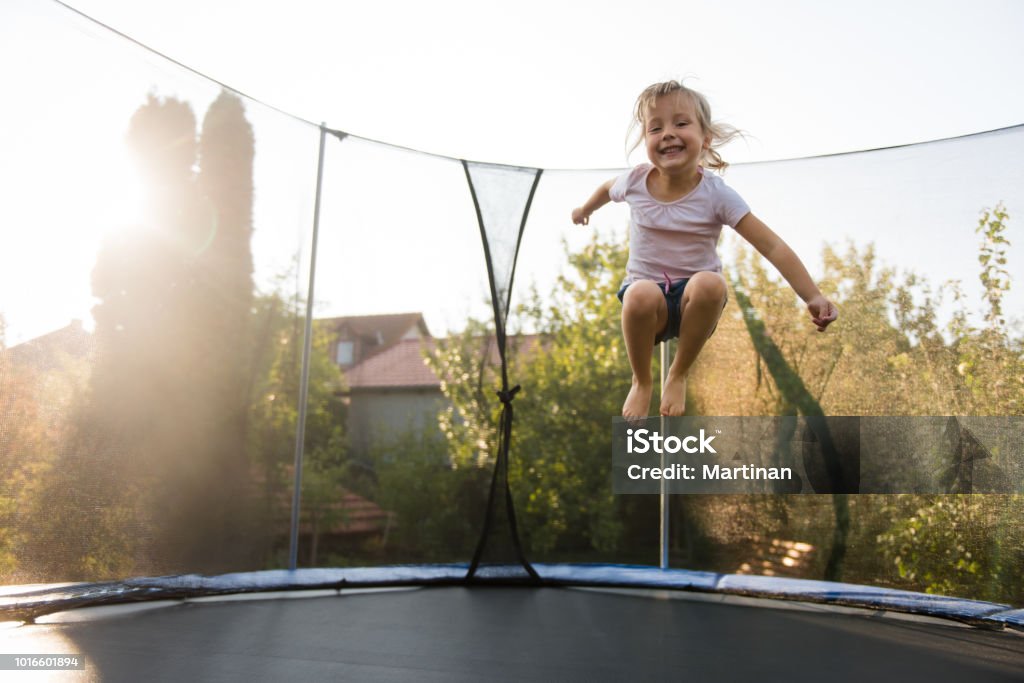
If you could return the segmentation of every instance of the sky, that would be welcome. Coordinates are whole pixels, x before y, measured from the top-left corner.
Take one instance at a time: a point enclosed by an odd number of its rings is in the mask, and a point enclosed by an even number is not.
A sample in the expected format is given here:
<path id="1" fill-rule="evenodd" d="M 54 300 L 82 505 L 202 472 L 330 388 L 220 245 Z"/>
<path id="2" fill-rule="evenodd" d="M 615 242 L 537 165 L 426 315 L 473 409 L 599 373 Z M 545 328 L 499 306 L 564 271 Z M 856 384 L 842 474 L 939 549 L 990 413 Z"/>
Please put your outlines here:
<path id="1" fill-rule="evenodd" d="M 684 77 L 710 97 L 719 116 L 751 133 L 750 148 L 733 152 L 738 161 L 795 157 L 903 144 L 1014 125 L 1024 121 L 1024 89 L 1017 86 L 1016 66 L 1024 62 L 1020 31 L 1024 26 L 1024 5 L 1014 1 L 861 0 L 855 3 L 643 0 L 626 6 L 604 0 L 552 2 L 538 0 L 342 3 L 306 0 L 277 3 L 236 0 L 69 0 L 69 5 L 202 72 L 285 111 L 363 136 L 454 157 L 548 168 L 618 168 L 625 163 L 623 140 L 634 98 L 648 83 Z"/>
<path id="2" fill-rule="evenodd" d="M 140 192 L 122 145 L 128 119 L 149 92 L 188 99 L 200 117 L 220 87 L 176 67 L 80 16 L 72 8 L 213 79 L 255 98 L 246 108 L 257 130 L 257 271 L 267 280 L 286 269 L 291 253 L 308 247 L 318 122 L 366 138 L 448 157 L 552 169 L 618 169 L 641 159 L 626 156 L 625 141 L 632 105 L 638 92 L 651 82 L 680 77 L 709 96 L 717 117 L 748 132 L 724 153 L 734 163 L 815 156 L 935 140 L 1024 123 L 1024 88 L 1019 88 L 1019 65 L 1024 63 L 1024 3 L 1016 2 L 670 2 L 536 2 L 243 2 L 232 0 L 68 0 L 67 6 L 45 0 L 6 0 L 0 4 L 0 86 L 6 102 L 0 114 L 0 186 L 6 198 L 0 211 L 0 309 L 7 321 L 7 343 L 15 343 L 90 315 L 90 268 L 105 234 L 136 219 Z M 431 170 L 422 158 L 394 152 L 351 172 L 327 168 L 328 200 L 323 217 L 327 252 L 318 270 L 318 315 L 430 308 L 435 303 L 403 288 L 351 297 L 366 282 L 425 269 L 450 278 L 451 291 L 480 291 L 479 247 L 460 237 L 440 252 L 428 237 L 473 221 L 464 196 L 433 189 L 422 179 L 461 183 L 458 167 Z M 934 267 L 934 279 L 965 269 L 971 259 L 947 260 L 971 250 L 974 216 L 987 197 L 964 199 L 955 228 L 937 227 L 941 239 L 895 238 L 886 226 L 859 227 L 859 206 L 824 207 L 814 216 L 806 201 L 772 204 L 779 197 L 807 196 L 767 174 L 737 168 L 736 181 L 773 223 L 793 226 L 787 235 L 811 267 L 821 243 L 871 236 L 895 266 Z M 547 176 L 534 208 L 536 228 L 524 240 L 520 264 L 526 283 L 557 270 L 561 238 L 578 245 L 586 236 L 570 229 L 565 218 L 609 172 Z M 337 207 L 346 192 L 369 198 L 374 190 L 365 177 L 403 177 L 401 192 L 373 200 L 376 206 L 422 208 L 402 213 L 401 223 L 422 227 L 412 237 L 371 211 L 345 212 Z M 469 294 L 445 309 L 429 311 L 439 327 L 457 326 L 458 317 L 481 310 Z M 957 187 L 956 173 L 944 171 L 927 187 L 937 195 L 926 203 L 935 212 Z M 419 245 L 410 255 L 374 254 L 367 235 L 393 232 L 386 241 Z M 626 218 L 618 206 L 604 210 L 594 229 L 622 235 Z M 1014 178 L 1020 167 L 986 169 L 983 158 L 970 173 Z M 330 154 L 359 156 L 364 150 L 351 142 L 331 143 Z M 850 176 L 822 169 L 835 185 L 851 185 Z M 938 155 L 935 163 L 954 164 L 957 157 Z M 1024 212 L 1019 196 L 1002 198 Z"/>

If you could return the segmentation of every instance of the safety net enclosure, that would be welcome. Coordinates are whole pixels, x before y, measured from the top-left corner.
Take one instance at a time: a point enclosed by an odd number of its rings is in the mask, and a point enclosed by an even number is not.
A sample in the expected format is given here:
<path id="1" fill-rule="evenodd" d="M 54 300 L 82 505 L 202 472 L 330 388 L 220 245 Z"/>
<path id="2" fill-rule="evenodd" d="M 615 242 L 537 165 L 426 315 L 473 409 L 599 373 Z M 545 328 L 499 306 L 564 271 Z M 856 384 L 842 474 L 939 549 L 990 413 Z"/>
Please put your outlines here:
<path id="1" fill-rule="evenodd" d="M 730 297 L 717 331 L 690 375 L 685 419 L 712 432 L 715 420 L 739 420 L 758 437 L 729 454 L 791 464 L 799 476 L 790 484 L 668 496 L 618 494 L 613 486 L 613 422 L 631 380 L 615 300 L 626 262 L 627 208 L 609 204 L 586 229 L 570 225 L 569 210 L 619 170 L 547 169 L 438 156 L 365 138 L 275 109 L 147 49 L 61 5 L 12 3 L 0 61 L 38 65 L 31 79 L 5 68 L 0 84 L 12 99 L 0 135 L 0 469 L 0 609 L 22 627 L 5 630 L 2 652 L 82 652 L 112 680 L 158 664 L 170 679 L 216 675 L 272 678 L 299 669 L 309 676 L 432 680 L 670 676 L 686 661 L 703 677 L 737 675 L 733 645 L 749 649 L 749 672 L 817 681 L 826 667 L 857 681 L 879 660 L 909 677 L 1010 679 L 1021 671 L 1024 616 L 1024 391 L 1019 248 L 1024 182 L 1024 125 L 891 149 L 730 166 L 725 178 L 800 253 L 843 316 L 825 335 L 815 334 L 792 291 L 752 249 L 726 230 L 719 246 Z M 130 618 L 74 624 L 68 608 L 184 601 L 197 609 L 142 610 Z M 200 598 L 301 591 L 309 601 L 205 604 Z M 910 615 L 917 621 L 876 620 L 867 609 Z M 503 647 L 544 653 L 528 666 Z M 614 589 L 606 593 L 554 590 L 567 587 Z M 435 591 L 371 591 L 425 586 Z M 194 649 L 194 661 L 169 654 Z"/>

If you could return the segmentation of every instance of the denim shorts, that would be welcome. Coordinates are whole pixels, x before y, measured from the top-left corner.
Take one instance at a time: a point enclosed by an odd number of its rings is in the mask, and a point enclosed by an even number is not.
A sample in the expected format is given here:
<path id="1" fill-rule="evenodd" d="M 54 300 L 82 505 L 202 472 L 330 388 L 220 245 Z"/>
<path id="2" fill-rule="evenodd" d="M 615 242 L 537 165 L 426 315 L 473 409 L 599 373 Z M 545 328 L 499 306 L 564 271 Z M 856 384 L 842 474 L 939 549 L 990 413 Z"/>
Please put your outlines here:
<path id="1" fill-rule="evenodd" d="M 666 293 L 664 284 L 658 285 L 666 300 L 668 316 L 665 329 L 655 337 L 654 345 L 678 337 L 681 320 L 681 301 L 683 293 L 689 278 L 685 278 L 678 280 L 672 281 Z M 617 293 L 619 300 L 623 302 L 626 289 L 633 283 L 629 283 L 622 286 Z"/>
<path id="2" fill-rule="evenodd" d="M 660 342 L 678 338 L 681 321 L 681 301 L 683 293 L 689 278 L 685 278 L 678 280 L 672 281 L 666 293 L 664 284 L 660 284 L 659 288 L 665 297 L 668 315 L 665 329 L 655 337 L 654 343 L 656 347 Z M 619 300 L 623 302 L 626 289 L 633 283 L 629 283 L 622 286 L 617 293 Z M 713 335 L 717 327 L 717 322 L 710 334 Z M 729 299 L 726 295 L 726 304 Z"/>

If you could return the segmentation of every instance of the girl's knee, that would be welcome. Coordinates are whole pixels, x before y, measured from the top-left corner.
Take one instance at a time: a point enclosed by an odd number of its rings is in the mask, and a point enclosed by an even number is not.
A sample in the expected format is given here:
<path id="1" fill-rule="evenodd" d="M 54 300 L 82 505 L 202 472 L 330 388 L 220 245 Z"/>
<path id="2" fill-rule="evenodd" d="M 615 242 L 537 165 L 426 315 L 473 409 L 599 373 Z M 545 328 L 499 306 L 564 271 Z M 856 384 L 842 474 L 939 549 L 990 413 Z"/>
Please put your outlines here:
<path id="1" fill-rule="evenodd" d="M 701 302 L 722 304 L 725 300 L 727 295 L 727 287 L 725 279 L 721 274 L 714 272 L 699 272 L 693 276 L 687 284 L 684 295 L 690 302 Z"/>
<path id="2" fill-rule="evenodd" d="M 665 299 L 658 285 L 650 281 L 639 281 L 630 285 L 623 296 L 623 316 L 646 315 L 657 314 L 661 308 L 665 306 Z"/>

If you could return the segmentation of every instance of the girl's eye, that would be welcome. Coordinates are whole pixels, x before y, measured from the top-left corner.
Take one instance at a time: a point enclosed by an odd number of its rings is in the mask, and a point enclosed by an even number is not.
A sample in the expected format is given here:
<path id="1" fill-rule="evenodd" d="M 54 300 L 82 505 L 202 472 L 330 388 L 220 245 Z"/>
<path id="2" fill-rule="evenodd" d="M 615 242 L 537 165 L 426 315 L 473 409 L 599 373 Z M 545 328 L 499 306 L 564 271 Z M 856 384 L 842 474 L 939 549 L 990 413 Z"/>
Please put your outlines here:
<path id="1" fill-rule="evenodd" d="M 660 131 L 662 129 L 659 127 L 654 127 L 650 129 L 647 131 L 650 133 L 655 133 Z"/>

